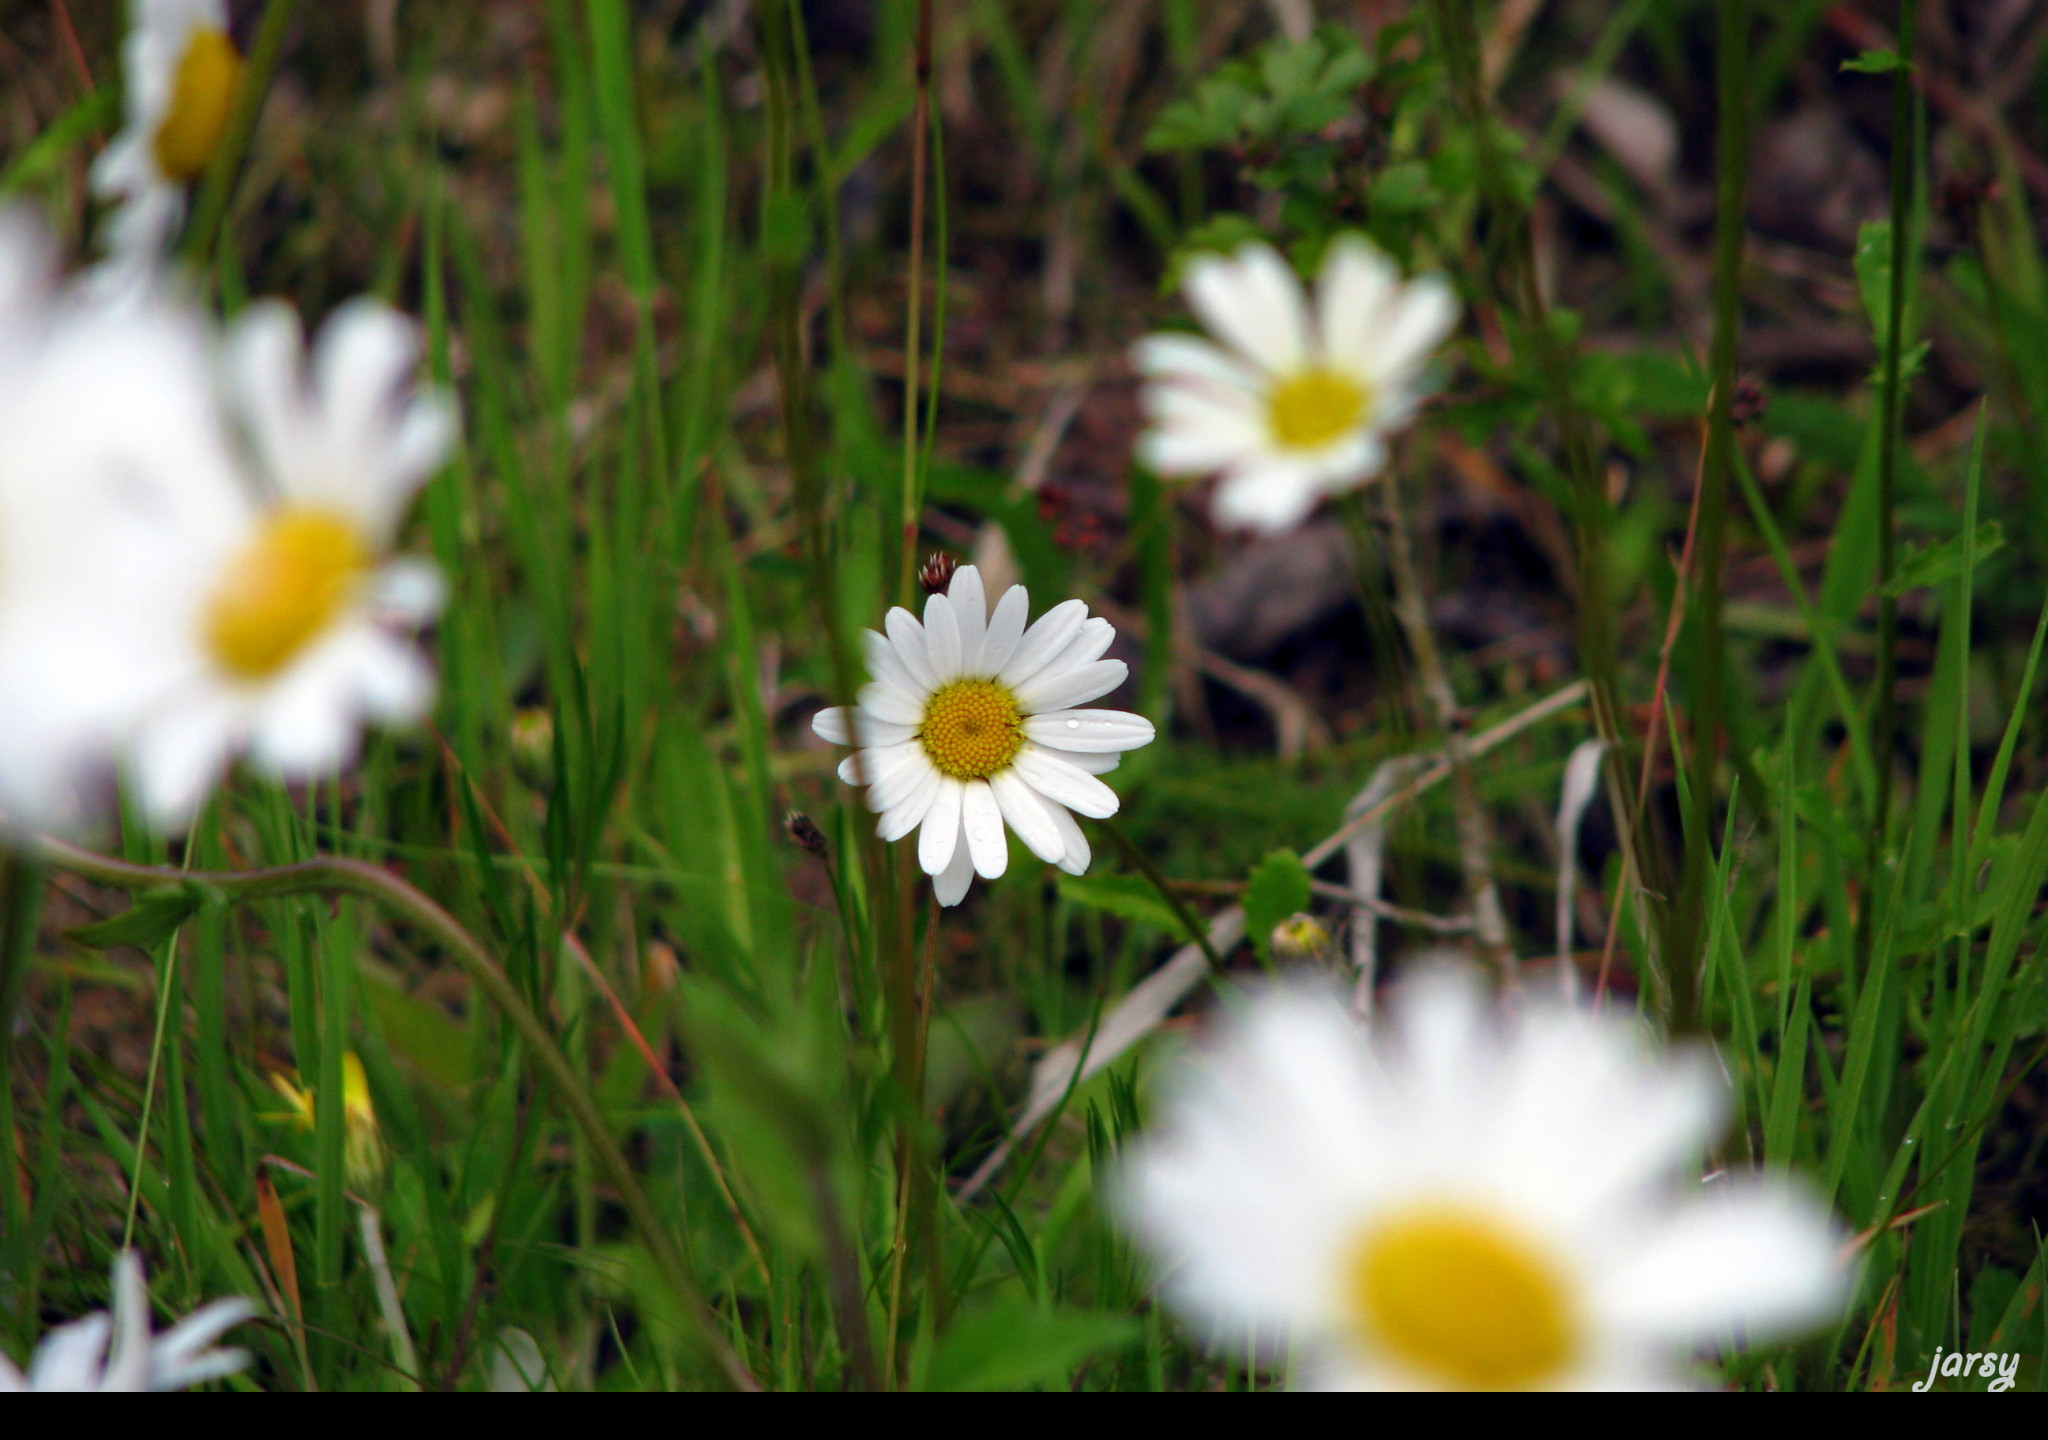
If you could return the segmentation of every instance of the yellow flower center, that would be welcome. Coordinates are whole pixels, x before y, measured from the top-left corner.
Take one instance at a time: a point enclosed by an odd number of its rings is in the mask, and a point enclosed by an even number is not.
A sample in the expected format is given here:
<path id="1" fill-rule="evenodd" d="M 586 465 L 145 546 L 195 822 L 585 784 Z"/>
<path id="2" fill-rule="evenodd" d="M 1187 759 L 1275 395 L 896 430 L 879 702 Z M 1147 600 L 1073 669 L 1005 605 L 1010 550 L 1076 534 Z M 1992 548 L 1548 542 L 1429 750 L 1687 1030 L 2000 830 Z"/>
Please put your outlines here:
<path id="1" fill-rule="evenodd" d="M 1511 1390 L 1542 1388 L 1558 1379 L 1579 1349 L 1579 1326 L 1572 1295 L 1557 1267 L 1522 1235 L 1484 1215 L 1430 1207 L 1373 1226 L 1355 1251 L 1349 1269 L 1349 1295 L 1362 1336 L 1409 1367 L 1454 1389 Z"/>
<path id="2" fill-rule="evenodd" d="M 927 702 L 918 736 L 929 758 L 942 773 L 958 780 L 984 779 L 1005 769 L 1022 746 L 1022 715 L 1009 689 L 987 679 L 962 679 L 938 689 Z"/>
<path id="3" fill-rule="evenodd" d="M 1372 398 L 1369 389 L 1351 376 L 1332 369 L 1318 367 L 1304 370 L 1279 382 L 1268 395 L 1268 419 L 1273 436 L 1282 449 L 1317 450 L 1347 435 L 1365 418 Z"/>
<path id="4" fill-rule="evenodd" d="M 282 668 L 331 622 L 352 597 L 368 564 L 369 555 L 357 526 L 330 511 L 290 508 L 279 511 L 229 565 L 211 598 L 206 615 L 206 639 L 213 658 L 235 678 L 253 681 L 266 679 Z"/>
<path id="5" fill-rule="evenodd" d="M 175 181 L 190 182 L 206 171 L 225 128 L 240 80 L 242 60 L 231 38 L 220 29 L 195 26 L 175 74 L 171 103 L 154 138 L 155 155 L 163 173 Z"/>

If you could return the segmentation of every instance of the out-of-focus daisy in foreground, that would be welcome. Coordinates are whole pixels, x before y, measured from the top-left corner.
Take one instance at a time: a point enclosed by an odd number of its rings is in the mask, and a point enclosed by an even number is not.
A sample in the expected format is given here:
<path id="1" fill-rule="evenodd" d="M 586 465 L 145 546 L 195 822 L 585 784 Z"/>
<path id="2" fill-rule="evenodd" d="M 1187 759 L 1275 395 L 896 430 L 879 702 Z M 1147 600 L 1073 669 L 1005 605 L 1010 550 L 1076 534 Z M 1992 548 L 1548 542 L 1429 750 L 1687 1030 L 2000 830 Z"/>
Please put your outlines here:
<path id="1" fill-rule="evenodd" d="M 233 755 L 246 745 L 258 767 L 287 780 L 331 774 L 353 756 L 363 720 L 402 724 L 422 717 L 432 700 L 433 674 L 404 631 L 436 615 L 443 587 L 428 561 L 388 557 L 397 528 L 416 491 L 446 457 L 455 435 L 455 412 L 448 396 L 412 387 L 420 340 L 415 325 L 380 302 L 358 299 L 331 316 L 308 358 L 296 315 L 276 301 L 250 307 L 228 335 L 223 368 L 228 415 L 239 428 L 251 479 L 231 487 L 188 487 L 166 499 L 181 561 L 180 572 L 137 626 L 150 636 L 159 697 L 134 734 L 128 757 L 144 808 L 159 824 L 184 824 Z"/>
<path id="2" fill-rule="evenodd" d="M 1168 1296 L 1224 1342 L 1298 1346 L 1305 1382 L 1322 1389 L 1661 1389 L 1698 1383 L 1690 1357 L 1725 1336 L 1766 1339 L 1828 1318 L 1844 1300 L 1834 1255 L 1840 1238 L 1819 1206 L 1781 1187 L 1687 1180 L 1720 1119 L 1722 1087 L 1704 1056 L 1652 1056 L 1631 1024 L 1558 1007 L 1500 1020 L 1471 976 L 1438 970 L 1411 980 L 1390 1009 L 1391 1027 L 1367 1037 L 1332 991 L 1281 987 L 1251 999 L 1211 1052 L 1190 1063 L 1155 1132 L 1137 1147 L 1121 1183 L 1123 1211 L 1163 1267 Z"/>
<path id="3" fill-rule="evenodd" d="M 1435 275 L 1404 282 L 1392 262 L 1362 238 L 1346 235 L 1330 242 L 1312 307 L 1292 270 L 1270 246 L 1253 242 L 1230 257 L 1203 254 L 1186 263 L 1185 288 L 1191 307 L 1219 343 L 1183 334 L 1155 334 L 1138 343 L 1134 359 L 1147 380 L 1143 400 L 1151 426 L 1140 441 L 1139 457 L 1162 476 L 1220 475 L 1213 511 L 1220 524 L 1273 532 L 1298 525 L 1323 496 L 1353 489 L 1379 472 L 1387 462 L 1386 434 L 1409 420 L 1421 396 L 1422 369 L 1456 323 L 1458 308 L 1447 282 Z"/>
<path id="4" fill-rule="evenodd" d="M 990 613 L 978 569 L 960 566 L 946 591 L 928 597 L 922 625 L 906 608 L 891 609 L 883 633 L 864 632 L 870 683 L 861 690 L 856 708 L 826 708 L 812 720 L 816 733 L 831 743 L 858 747 L 838 768 L 842 780 L 867 786 L 866 803 L 881 817 L 877 833 L 891 842 L 919 829 L 919 860 L 943 906 L 958 904 L 976 873 L 991 879 L 1004 874 L 1008 858 L 1005 822 L 1036 856 L 1077 876 L 1087 869 L 1091 849 L 1072 813 L 1104 819 L 1118 811 L 1118 796 L 1096 777 L 1117 767 L 1120 753 L 1151 742 L 1155 728 L 1143 717 L 1119 711 L 1074 708 L 1114 690 L 1128 675 L 1125 662 L 1104 658 L 1115 630 L 1078 600 L 1062 602 L 1027 628 L 1028 596 L 1023 586 L 1012 586 Z"/>
<path id="5" fill-rule="evenodd" d="M 175 1390 L 217 1379 L 245 1368 L 250 1358 L 245 1350 L 212 1348 L 224 1332 L 255 1314 L 251 1303 L 239 1298 L 212 1302 L 161 1335 L 152 1336 L 149 1301 L 141 1261 L 134 1251 L 125 1251 L 114 1262 L 112 1314 L 99 1311 L 49 1332 L 36 1351 L 25 1374 L 0 1354 L 0 1392 L 131 1392 Z"/>
<path id="6" fill-rule="evenodd" d="M 94 799 L 108 794 L 116 746 L 154 697 L 154 654 L 138 618 L 156 612 L 181 560 L 165 518 L 185 503 L 179 497 L 230 490 L 232 471 L 211 379 L 211 331 L 198 315 L 161 290 L 116 307 L 92 303 L 56 278 L 43 229 L 20 211 L 0 212 L 0 480 L 0 821 L 13 830 L 61 827 L 85 818 Z"/>
<path id="7" fill-rule="evenodd" d="M 127 124 L 95 161 L 91 179 L 96 193 L 118 204 L 109 221 L 109 257 L 112 270 L 123 279 L 142 279 L 150 272 L 183 216 L 186 188 L 205 173 L 227 125 L 241 75 L 242 61 L 229 32 L 225 0 L 133 0 L 122 62 Z"/>

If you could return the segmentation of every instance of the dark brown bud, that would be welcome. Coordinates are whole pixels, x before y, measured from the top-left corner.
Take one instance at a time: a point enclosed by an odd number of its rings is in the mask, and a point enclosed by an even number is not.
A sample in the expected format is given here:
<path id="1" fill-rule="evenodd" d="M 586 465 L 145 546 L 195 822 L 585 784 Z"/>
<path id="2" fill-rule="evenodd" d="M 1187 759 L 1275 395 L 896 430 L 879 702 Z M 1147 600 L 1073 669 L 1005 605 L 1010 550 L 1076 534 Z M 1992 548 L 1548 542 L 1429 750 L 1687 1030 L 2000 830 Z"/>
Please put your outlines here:
<path id="1" fill-rule="evenodd" d="M 1738 426 L 1747 425 L 1761 418 L 1768 410 L 1768 397 L 1761 382 L 1751 375 L 1742 375 L 1737 378 L 1731 406 L 1733 422 Z"/>
<path id="2" fill-rule="evenodd" d="M 828 856 L 828 848 L 826 838 L 813 820 L 805 812 L 791 809 L 785 817 L 785 827 L 792 841 L 803 849 L 822 859 Z"/>
<path id="3" fill-rule="evenodd" d="M 959 563 L 945 552 L 933 552 L 925 561 L 918 571 L 919 584 L 927 595 L 946 594 Z"/>

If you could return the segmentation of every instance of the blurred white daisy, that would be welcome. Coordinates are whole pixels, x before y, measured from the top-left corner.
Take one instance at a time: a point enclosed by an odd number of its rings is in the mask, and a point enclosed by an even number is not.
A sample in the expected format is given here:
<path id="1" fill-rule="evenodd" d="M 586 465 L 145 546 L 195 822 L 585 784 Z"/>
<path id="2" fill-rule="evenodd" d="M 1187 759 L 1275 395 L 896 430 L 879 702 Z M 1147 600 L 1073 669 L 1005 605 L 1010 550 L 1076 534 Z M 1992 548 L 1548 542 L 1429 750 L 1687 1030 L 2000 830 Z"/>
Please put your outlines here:
<path id="1" fill-rule="evenodd" d="M 141 1261 L 134 1251 L 124 1251 L 114 1263 L 112 1313 L 97 1312 L 51 1331 L 38 1346 L 25 1374 L 0 1354 L 0 1392 L 131 1392 L 176 1390 L 214 1380 L 245 1368 L 251 1358 L 245 1350 L 212 1348 L 223 1333 L 256 1313 L 250 1302 L 238 1298 L 212 1302 L 161 1335 L 151 1334 L 150 1306 Z"/>
<path id="2" fill-rule="evenodd" d="M 1118 811 L 1118 796 L 1096 777 L 1117 767 L 1120 753 L 1151 742 L 1155 728 L 1143 717 L 1119 711 L 1071 708 L 1113 691 L 1128 675 L 1123 661 L 1102 658 L 1115 630 L 1077 599 L 1061 603 L 1027 628 L 1028 596 L 1024 586 L 1012 586 L 990 613 L 978 569 L 960 566 L 946 592 L 928 597 L 922 625 L 906 608 L 891 609 L 883 633 L 864 632 L 870 683 L 860 691 L 857 707 L 823 709 L 812 720 L 815 732 L 830 743 L 860 747 L 838 767 L 842 780 L 867 787 L 866 802 L 881 817 L 877 833 L 890 842 L 921 828 L 918 858 L 943 906 L 961 901 L 975 872 L 992 879 L 1005 873 L 1008 857 L 1005 822 L 1038 858 L 1077 875 L 1086 871 L 1091 849 L 1072 813 L 1104 819 Z"/>
<path id="3" fill-rule="evenodd" d="M 206 172 L 225 129 L 241 76 L 242 60 L 231 37 L 224 0 L 133 0 L 123 54 L 123 77 L 127 124 L 93 164 L 92 183 L 95 193 L 117 204 L 109 220 L 109 258 L 112 271 L 127 278 L 153 268 L 183 216 L 186 188 Z"/>
<path id="4" fill-rule="evenodd" d="M 316 340 L 309 366 L 297 317 L 284 305 L 269 301 L 246 310 L 228 335 L 223 368 L 228 415 L 238 428 L 252 480 L 229 487 L 187 487 L 164 498 L 183 568 L 137 627 L 150 636 L 161 689 L 130 742 L 130 764 L 144 808 L 161 825 L 183 824 L 232 757 L 246 746 L 258 767 L 285 779 L 331 774 L 353 757 L 363 720 L 401 724 L 424 716 L 434 693 L 431 670 L 403 631 L 431 620 L 442 602 L 440 575 L 426 560 L 388 557 L 399 524 L 416 491 L 447 456 L 455 433 L 455 409 L 446 395 L 412 386 L 420 341 L 415 325 L 380 302 L 358 299 L 334 313 Z"/>
<path id="5" fill-rule="evenodd" d="M 1122 1210 L 1164 1269 L 1167 1295 L 1220 1339 L 1297 1345 L 1308 1385 L 1344 1389 L 1634 1389 L 1694 1385 L 1693 1354 L 1729 1334 L 1750 1341 L 1781 1335 L 1836 1314 L 1845 1294 L 1834 1256 L 1840 1238 L 1817 1203 L 1763 1183 L 1687 1181 L 1720 1119 L 1722 1086 L 1704 1055 L 1652 1056 L 1632 1024 L 1556 1006 L 1501 1020 L 1471 976 L 1438 970 L 1402 986 L 1383 1033 L 1359 1030 L 1335 992 L 1282 987 L 1251 999 L 1212 1051 L 1188 1066 L 1155 1131 L 1136 1146 L 1120 1185 Z"/>
<path id="6" fill-rule="evenodd" d="M 1434 275 L 1404 282 L 1391 261 L 1362 238 L 1347 235 L 1330 242 L 1312 308 L 1290 266 L 1267 244 L 1249 243 L 1231 257 L 1199 255 L 1185 266 L 1188 303 L 1219 343 L 1184 334 L 1154 334 L 1137 344 L 1134 360 L 1147 380 L 1142 400 L 1151 426 L 1139 442 L 1140 459 L 1163 476 L 1221 474 L 1214 501 L 1218 523 L 1273 532 L 1297 526 L 1323 496 L 1355 488 L 1379 472 L 1387 462 L 1386 434 L 1409 420 L 1420 398 L 1423 367 L 1454 326 L 1459 308 L 1446 281 Z"/>
<path id="7" fill-rule="evenodd" d="M 18 211 L 0 212 L 0 436 L 0 666 L 0 819 L 14 829 L 61 827 L 83 819 L 92 801 L 106 796 L 118 740 L 154 697 L 156 654 L 139 616 L 155 614 L 181 560 L 165 518 L 185 504 L 165 498 L 228 490 L 233 477 L 211 378 L 210 331 L 196 313 L 160 291 L 118 308 L 92 304 L 55 278 L 43 229 Z"/>

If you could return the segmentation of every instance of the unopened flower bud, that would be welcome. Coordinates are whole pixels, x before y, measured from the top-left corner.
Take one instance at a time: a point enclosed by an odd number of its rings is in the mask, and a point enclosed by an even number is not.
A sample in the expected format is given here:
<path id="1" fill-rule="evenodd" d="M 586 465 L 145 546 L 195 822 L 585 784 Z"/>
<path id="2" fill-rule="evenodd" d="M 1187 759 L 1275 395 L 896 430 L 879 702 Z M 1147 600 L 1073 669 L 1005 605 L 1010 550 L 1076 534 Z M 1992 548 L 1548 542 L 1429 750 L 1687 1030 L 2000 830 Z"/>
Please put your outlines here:
<path id="1" fill-rule="evenodd" d="M 1272 950 L 1276 957 L 1289 960 L 1313 960 L 1324 954 L 1330 945 L 1330 934 L 1312 915 L 1298 913 L 1289 917 L 1274 928 L 1271 938 Z"/>
<path id="2" fill-rule="evenodd" d="M 954 558 L 944 552 L 933 552 L 925 561 L 918 571 L 919 584 L 927 595 L 946 594 L 959 564 Z"/>
<path id="3" fill-rule="evenodd" d="M 803 849 L 822 859 L 828 857 L 828 846 L 825 836 L 813 820 L 804 811 L 790 810 L 785 817 L 785 827 L 792 841 Z"/>

